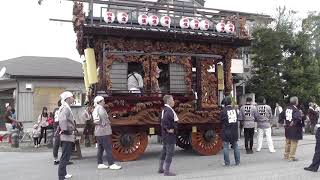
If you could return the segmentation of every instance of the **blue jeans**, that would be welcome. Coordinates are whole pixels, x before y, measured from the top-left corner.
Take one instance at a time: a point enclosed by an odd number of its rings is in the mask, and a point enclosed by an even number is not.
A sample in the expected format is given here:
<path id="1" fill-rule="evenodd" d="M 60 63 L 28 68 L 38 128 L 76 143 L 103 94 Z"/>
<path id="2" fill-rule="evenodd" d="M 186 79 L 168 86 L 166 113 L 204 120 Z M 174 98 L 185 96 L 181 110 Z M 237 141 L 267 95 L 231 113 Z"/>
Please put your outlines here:
<path id="1" fill-rule="evenodd" d="M 233 146 L 234 152 L 235 161 L 236 165 L 239 165 L 240 163 L 240 152 L 239 147 L 237 143 L 237 141 L 231 143 L 229 142 L 223 142 L 223 150 L 225 165 L 230 165 L 229 152 L 229 145 L 231 144 Z"/>
<path id="2" fill-rule="evenodd" d="M 62 154 L 60 160 L 58 171 L 59 180 L 63 180 L 65 179 L 65 175 L 67 175 L 66 167 L 68 162 L 69 162 L 72 152 L 72 147 L 74 143 L 72 142 L 65 141 L 61 141 L 62 147 Z"/>
<path id="3" fill-rule="evenodd" d="M 97 158 L 98 164 L 103 164 L 103 154 L 104 150 L 106 152 L 106 156 L 109 167 L 110 166 L 114 164 L 114 162 L 112 154 L 112 148 L 111 135 L 108 135 L 104 136 L 96 136 L 97 140 L 98 146 Z"/>

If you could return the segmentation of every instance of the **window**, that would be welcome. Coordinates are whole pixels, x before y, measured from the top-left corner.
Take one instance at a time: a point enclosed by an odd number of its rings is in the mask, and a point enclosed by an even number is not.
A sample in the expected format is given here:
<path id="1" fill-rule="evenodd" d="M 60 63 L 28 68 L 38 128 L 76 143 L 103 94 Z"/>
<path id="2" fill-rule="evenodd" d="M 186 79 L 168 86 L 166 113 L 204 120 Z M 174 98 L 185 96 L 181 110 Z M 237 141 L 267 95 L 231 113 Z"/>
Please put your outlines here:
<path id="1" fill-rule="evenodd" d="M 128 63 L 124 63 L 116 61 L 115 60 L 112 64 L 110 72 L 110 79 L 112 83 L 112 87 L 111 90 L 120 91 L 118 90 L 123 90 L 127 91 L 127 79 Z"/>
<path id="2" fill-rule="evenodd" d="M 71 91 L 74 96 L 75 102 L 70 106 L 82 106 L 83 102 L 83 98 L 82 97 L 83 95 L 81 91 Z"/>
<path id="3" fill-rule="evenodd" d="M 159 78 L 158 79 L 159 87 L 161 91 L 162 94 L 168 93 L 169 91 L 170 86 L 169 77 L 169 65 L 167 64 L 162 63 L 158 63 L 158 67 L 160 70 Z"/>
<path id="4" fill-rule="evenodd" d="M 132 93 L 141 93 L 142 89 L 144 89 L 143 79 L 144 75 L 143 67 L 141 63 L 135 62 L 129 62 L 128 65 L 127 79 L 128 85 L 128 90 Z"/>
<path id="5" fill-rule="evenodd" d="M 187 88 L 186 84 L 185 83 L 185 73 L 186 73 L 184 68 L 183 65 L 175 63 L 171 63 L 169 68 L 170 76 L 170 92 L 173 93 L 182 93 L 186 92 Z"/>

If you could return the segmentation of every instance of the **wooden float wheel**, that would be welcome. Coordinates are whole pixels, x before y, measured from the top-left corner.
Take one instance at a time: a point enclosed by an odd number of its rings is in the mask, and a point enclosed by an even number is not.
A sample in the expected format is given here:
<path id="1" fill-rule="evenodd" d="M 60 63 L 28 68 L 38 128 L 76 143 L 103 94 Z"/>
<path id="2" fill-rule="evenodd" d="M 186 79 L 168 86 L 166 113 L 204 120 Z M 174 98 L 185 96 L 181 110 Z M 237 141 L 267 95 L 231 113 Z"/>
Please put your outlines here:
<path id="1" fill-rule="evenodd" d="M 132 133 L 120 131 L 114 131 L 112 135 L 112 140 L 113 146 L 112 150 L 114 158 L 120 161 L 130 161 L 138 159 L 145 151 L 148 144 L 148 137 L 146 133 L 142 132 L 132 132 Z"/>
<path id="2" fill-rule="evenodd" d="M 181 148 L 185 150 L 190 150 L 191 148 L 192 150 L 190 133 L 182 133 L 184 134 L 179 134 L 177 137 L 176 145 Z"/>
<path id="3" fill-rule="evenodd" d="M 208 130 L 196 132 L 191 134 L 191 144 L 193 149 L 198 153 L 205 156 L 214 155 L 218 153 L 222 148 L 222 141 L 220 135 L 221 134 L 216 131 L 218 130 Z"/>

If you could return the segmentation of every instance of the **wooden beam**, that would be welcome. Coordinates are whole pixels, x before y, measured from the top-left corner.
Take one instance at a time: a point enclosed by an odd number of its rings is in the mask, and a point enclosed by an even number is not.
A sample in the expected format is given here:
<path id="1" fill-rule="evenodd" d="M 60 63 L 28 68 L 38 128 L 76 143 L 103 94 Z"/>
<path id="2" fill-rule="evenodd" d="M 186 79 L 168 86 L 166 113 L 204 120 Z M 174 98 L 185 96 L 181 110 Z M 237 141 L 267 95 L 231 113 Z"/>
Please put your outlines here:
<path id="1" fill-rule="evenodd" d="M 89 27 L 85 26 L 83 29 L 84 36 L 92 37 L 97 35 L 100 36 L 108 36 L 128 38 L 132 38 L 160 40 L 176 40 L 188 42 L 201 42 L 211 44 L 215 44 L 226 45 L 234 47 L 238 47 L 249 46 L 251 45 L 251 39 L 241 39 L 234 37 L 227 36 L 227 34 L 222 35 L 222 34 L 203 35 L 186 33 L 176 32 L 171 32 L 151 31 L 131 29 L 122 28 L 100 27 Z"/>
<path id="2" fill-rule="evenodd" d="M 177 53 L 159 52 L 154 52 L 150 53 L 146 52 L 132 51 L 116 51 L 112 50 L 110 51 L 106 51 L 106 53 L 110 54 L 127 55 L 151 55 L 168 56 L 190 56 L 206 58 L 213 58 L 218 60 L 224 58 L 220 55 L 206 54 L 186 53 Z"/>

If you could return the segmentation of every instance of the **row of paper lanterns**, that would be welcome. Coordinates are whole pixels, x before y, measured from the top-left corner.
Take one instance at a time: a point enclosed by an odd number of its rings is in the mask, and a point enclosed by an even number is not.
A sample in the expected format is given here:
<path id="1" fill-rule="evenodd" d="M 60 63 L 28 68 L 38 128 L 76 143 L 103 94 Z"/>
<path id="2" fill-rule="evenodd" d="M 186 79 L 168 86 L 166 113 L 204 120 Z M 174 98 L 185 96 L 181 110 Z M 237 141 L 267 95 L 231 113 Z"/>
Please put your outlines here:
<path id="1" fill-rule="evenodd" d="M 157 26 L 161 23 L 161 26 L 170 28 L 171 24 L 171 17 L 166 15 L 165 15 L 160 18 L 159 17 L 155 15 L 151 15 L 149 16 L 145 14 L 142 14 L 138 16 L 138 23 L 145 26 L 148 25 L 153 26 Z M 205 31 L 209 29 L 210 25 L 209 21 L 207 20 L 200 20 L 193 18 L 191 21 L 188 17 L 183 17 L 182 19 L 181 17 L 179 24 L 182 29 L 186 29 L 190 28 L 194 30 L 198 30 L 199 29 Z M 119 12 L 116 17 L 114 13 L 110 11 L 106 11 L 104 18 L 105 23 L 112 23 L 116 20 L 114 19 L 117 18 L 118 23 L 122 24 L 126 24 L 128 21 L 129 17 L 127 13 L 125 12 Z M 231 34 L 235 32 L 235 27 L 229 20 L 226 24 L 223 19 L 222 21 L 218 23 L 215 28 L 216 28 L 217 32 L 224 32 L 229 33 Z"/>

